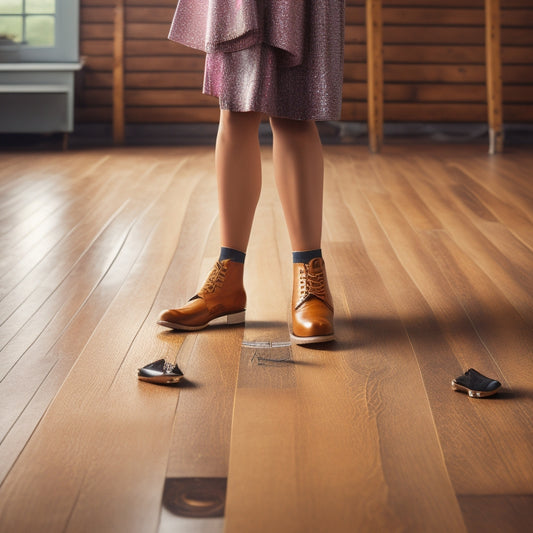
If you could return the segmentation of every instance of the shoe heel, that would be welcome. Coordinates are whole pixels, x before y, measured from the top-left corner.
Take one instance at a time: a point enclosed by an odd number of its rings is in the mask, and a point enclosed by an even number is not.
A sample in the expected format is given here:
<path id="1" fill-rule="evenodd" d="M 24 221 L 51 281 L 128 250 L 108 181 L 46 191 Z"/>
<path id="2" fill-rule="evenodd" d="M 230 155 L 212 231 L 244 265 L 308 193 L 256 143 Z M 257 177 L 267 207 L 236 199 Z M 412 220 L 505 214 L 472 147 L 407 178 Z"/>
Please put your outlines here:
<path id="1" fill-rule="evenodd" d="M 227 318 L 227 324 L 230 325 L 240 324 L 245 322 L 245 311 L 234 313 L 227 315 L 226 320 Z"/>

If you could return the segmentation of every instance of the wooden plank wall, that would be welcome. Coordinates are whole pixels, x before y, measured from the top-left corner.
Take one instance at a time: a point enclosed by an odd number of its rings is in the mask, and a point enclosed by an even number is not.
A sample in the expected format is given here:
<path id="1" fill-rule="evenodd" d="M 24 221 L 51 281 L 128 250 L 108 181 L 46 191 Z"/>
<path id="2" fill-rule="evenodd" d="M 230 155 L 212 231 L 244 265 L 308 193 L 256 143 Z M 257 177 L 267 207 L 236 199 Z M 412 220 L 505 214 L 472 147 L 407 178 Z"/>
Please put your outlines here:
<path id="1" fill-rule="evenodd" d="M 385 121 L 418 122 L 485 122 L 487 118 L 485 78 L 484 23 L 484 0 L 383 0 L 384 38 Z M 125 81 L 126 123 L 141 123 L 215 122 L 218 118 L 217 100 L 201 94 L 204 61 L 203 54 L 166 40 L 169 26 L 177 0 L 125 0 Z M 81 0 L 81 53 L 87 60 L 79 90 L 76 120 L 80 122 L 112 122 L 113 14 L 116 0 Z M 504 91 L 504 122 L 533 122 L 533 3 L 529 0 L 502 0 L 502 48 Z M 346 51 L 343 120 L 366 121 L 366 63 L 365 0 L 347 0 L 346 23 Z"/>

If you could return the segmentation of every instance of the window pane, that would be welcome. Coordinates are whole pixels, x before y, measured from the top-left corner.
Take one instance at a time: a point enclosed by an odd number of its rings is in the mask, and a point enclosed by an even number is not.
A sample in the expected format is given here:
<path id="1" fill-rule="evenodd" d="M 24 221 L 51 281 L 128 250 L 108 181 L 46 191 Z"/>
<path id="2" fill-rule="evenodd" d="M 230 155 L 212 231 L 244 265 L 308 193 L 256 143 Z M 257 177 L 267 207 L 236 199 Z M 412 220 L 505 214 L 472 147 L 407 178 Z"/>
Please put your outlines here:
<path id="1" fill-rule="evenodd" d="M 16 16 L 0 16 L 0 44 L 8 44 L 11 42 L 16 42 L 20 43 L 22 40 L 23 31 L 22 33 L 23 21 L 22 17 Z"/>
<path id="2" fill-rule="evenodd" d="M 54 46 L 55 40 L 55 16 L 28 16 L 26 19 L 26 36 L 27 44 L 31 46 Z"/>
<path id="3" fill-rule="evenodd" d="M 26 0 L 26 13 L 31 14 L 43 13 L 50 14 L 55 14 L 55 0 Z M 0 5 L 3 1 L 5 0 L 0 0 Z"/>
<path id="4" fill-rule="evenodd" d="M 22 0 L 0 0 L 0 14 L 22 14 Z"/>

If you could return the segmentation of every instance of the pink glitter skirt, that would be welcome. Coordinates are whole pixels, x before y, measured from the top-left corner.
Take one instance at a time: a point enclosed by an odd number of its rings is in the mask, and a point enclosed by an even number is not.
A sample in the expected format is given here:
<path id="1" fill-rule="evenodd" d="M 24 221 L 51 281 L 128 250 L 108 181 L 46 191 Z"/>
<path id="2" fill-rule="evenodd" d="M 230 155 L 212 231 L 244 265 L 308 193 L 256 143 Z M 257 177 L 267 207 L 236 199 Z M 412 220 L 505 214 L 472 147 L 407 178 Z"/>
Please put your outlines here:
<path id="1" fill-rule="evenodd" d="M 340 118 L 342 99 L 344 33 L 344 0 L 179 0 L 170 31 L 169 39 L 206 52 L 203 93 L 219 97 L 220 108 L 235 111 L 260 111 L 272 116 L 303 120 L 334 120 Z"/>

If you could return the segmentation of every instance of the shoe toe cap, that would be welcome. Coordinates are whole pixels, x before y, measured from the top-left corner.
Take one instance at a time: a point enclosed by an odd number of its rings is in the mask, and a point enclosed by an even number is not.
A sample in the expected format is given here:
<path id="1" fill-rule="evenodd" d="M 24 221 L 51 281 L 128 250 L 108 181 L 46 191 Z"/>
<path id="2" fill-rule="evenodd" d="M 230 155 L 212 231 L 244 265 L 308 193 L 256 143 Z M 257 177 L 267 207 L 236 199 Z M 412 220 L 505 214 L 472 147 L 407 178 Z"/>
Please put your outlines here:
<path id="1" fill-rule="evenodd" d="M 493 391 L 498 389 L 501 385 L 500 381 L 492 380 L 486 385 L 485 390 L 488 391 Z"/>
<path id="2" fill-rule="evenodd" d="M 157 323 L 168 327 L 172 327 L 175 325 L 186 325 L 191 322 L 190 318 L 187 314 L 182 312 L 178 309 L 169 309 L 161 312 L 158 318 Z"/>
<path id="3" fill-rule="evenodd" d="M 320 336 L 331 335 L 333 332 L 333 326 L 330 320 L 325 317 L 315 317 L 307 319 L 303 318 L 294 323 L 293 324 L 293 328 L 296 335 L 304 337 L 315 336 Z"/>
<path id="4" fill-rule="evenodd" d="M 158 322 L 164 321 L 165 322 L 171 322 L 176 316 L 176 310 L 168 309 L 161 311 L 158 318 Z"/>

